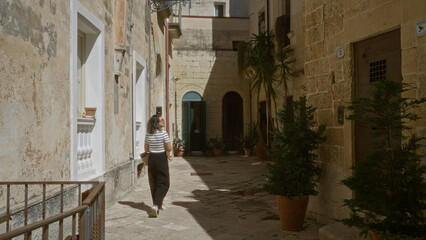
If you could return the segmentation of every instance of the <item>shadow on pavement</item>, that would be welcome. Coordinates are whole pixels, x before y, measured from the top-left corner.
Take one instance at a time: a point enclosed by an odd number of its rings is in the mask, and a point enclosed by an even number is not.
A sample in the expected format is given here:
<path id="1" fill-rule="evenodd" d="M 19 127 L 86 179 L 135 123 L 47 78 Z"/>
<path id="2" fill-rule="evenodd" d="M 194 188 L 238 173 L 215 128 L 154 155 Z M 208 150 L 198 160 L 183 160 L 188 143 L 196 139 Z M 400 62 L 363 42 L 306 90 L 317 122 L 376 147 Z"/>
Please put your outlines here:
<path id="1" fill-rule="evenodd" d="M 213 239 L 281 239 L 285 231 L 281 230 L 279 219 L 275 205 L 274 198 L 263 191 L 262 187 L 264 180 L 265 164 L 257 162 L 256 158 L 246 158 L 237 155 L 217 157 L 186 157 L 182 158 L 189 163 L 195 171 L 188 174 L 194 178 L 193 185 L 201 188 L 192 191 L 187 196 L 185 201 L 176 201 L 171 204 L 178 206 L 184 207 Z"/>
<path id="2" fill-rule="evenodd" d="M 143 202 L 138 203 L 134 202 L 126 201 L 119 201 L 118 203 L 122 205 L 126 205 L 132 207 L 132 208 L 145 211 L 149 216 L 151 208 L 151 207 L 147 205 Z"/>

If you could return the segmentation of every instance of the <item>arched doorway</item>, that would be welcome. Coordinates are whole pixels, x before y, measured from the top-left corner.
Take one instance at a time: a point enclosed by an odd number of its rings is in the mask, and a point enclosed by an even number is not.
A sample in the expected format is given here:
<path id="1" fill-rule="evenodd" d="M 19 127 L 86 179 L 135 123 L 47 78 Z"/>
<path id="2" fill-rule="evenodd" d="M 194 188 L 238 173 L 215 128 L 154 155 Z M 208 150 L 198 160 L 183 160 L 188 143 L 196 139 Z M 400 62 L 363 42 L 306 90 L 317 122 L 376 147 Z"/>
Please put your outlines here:
<path id="1" fill-rule="evenodd" d="M 182 136 L 185 141 L 185 150 L 190 153 L 200 153 L 204 150 L 205 144 L 205 119 L 205 103 L 202 99 L 201 95 L 194 91 L 191 91 L 186 93 L 183 97 L 182 102 Z"/>
<path id="2" fill-rule="evenodd" d="M 232 151 L 238 151 L 241 149 L 241 145 L 238 140 L 243 134 L 243 101 L 241 97 L 238 93 L 234 92 L 227 92 L 223 98 L 222 103 L 222 134 L 226 149 Z"/>

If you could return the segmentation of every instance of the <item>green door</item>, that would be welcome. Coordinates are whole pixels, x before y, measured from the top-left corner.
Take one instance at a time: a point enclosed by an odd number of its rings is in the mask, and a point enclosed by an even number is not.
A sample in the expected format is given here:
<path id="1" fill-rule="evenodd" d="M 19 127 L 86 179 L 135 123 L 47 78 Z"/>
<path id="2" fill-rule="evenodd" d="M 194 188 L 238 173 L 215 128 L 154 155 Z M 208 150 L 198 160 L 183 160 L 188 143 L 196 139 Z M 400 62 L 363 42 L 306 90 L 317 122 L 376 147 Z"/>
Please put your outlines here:
<path id="1" fill-rule="evenodd" d="M 182 112 L 182 135 L 183 139 L 185 142 L 185 149 L 190 152 L 190 136 L 189 138 L 190 130 L 189 132 L 191 119 L 191 114 L 190 110 L 191 102 L 183 102 L 182 107 L 183 107 Z"/>
<path id="2" fill-rule="evenodd" d="M 205 150 L 205 142 L 206 130 L 205 122 L 206 120 L 205 115 L 205 103 L 199 94 L 195 92 L 189 92 L 184 95 L 182 105 L 182 132 L 183 140 L 185 140 L 185 144 L 187 152 L 198 152 L 200 153 Z"/>

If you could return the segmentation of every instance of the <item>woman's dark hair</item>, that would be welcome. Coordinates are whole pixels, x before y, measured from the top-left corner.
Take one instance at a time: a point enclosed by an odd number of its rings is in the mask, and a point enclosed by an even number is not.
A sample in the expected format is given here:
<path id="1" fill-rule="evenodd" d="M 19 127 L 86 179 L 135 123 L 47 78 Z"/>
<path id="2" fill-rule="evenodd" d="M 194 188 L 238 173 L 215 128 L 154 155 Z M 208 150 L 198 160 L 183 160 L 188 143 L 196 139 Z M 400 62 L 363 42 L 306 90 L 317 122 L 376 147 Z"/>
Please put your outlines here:
<path id="1" fill-rule="evenodd" d="M 156 115 L 154 115 L 149 119 L 147 127 L 147 132 L 150 134 L 154 134 L 156 130 L 160 130 L 161 128 L 159 124 L 160 122 L 160 117 Z"/>

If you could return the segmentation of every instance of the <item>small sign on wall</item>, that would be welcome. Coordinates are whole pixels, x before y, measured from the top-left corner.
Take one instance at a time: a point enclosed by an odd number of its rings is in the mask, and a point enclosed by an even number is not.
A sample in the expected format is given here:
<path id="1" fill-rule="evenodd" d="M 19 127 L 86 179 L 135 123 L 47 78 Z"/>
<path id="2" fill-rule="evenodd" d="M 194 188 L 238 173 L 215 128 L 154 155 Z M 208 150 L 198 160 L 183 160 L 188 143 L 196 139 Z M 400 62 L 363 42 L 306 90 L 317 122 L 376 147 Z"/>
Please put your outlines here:
<path id="1" fill-rule="evenodd" d="M 345 55 L 345 49 L 343 48 L 338 48 L 336 52 L 336 57 L 339 59 L 343 58 Z"/>
<path id="2" fill-rule="evenodd" d="M 424 20 L 423 20 L 416 22 L 416 36 L 418 37 L 426 35 L 426 19 Z"/>

